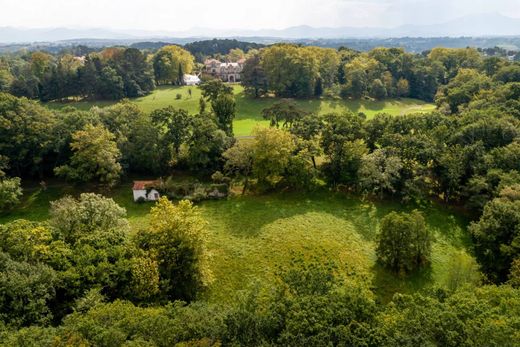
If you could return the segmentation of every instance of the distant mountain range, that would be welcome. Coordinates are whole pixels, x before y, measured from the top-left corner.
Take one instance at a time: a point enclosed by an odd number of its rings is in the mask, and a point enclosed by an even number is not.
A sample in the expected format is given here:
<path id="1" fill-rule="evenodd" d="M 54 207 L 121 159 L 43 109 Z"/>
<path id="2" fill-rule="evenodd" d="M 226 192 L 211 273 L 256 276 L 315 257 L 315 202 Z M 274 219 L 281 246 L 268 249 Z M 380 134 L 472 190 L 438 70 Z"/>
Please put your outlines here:
<path id="1" fill-rule="evenodd" d="M 257 30 L 218 30 L 207 28 L 195 28 L 185 31 L 170 32 L 166 31 L 114 30 L 101 28 L 79 29 L 63 28 L 25 29 L 9 27 L 0 27 L 0 43 L 37 42 L 49 42 L 78 39 L 146 40 L 164 40 L 170 38 L 183 38 L 196 37 L 203 38 L 244 37 L 268 37 L 284 39 L 308 39 L 371 38 L 420 37 L 501 36 L 520 36 L 520 18 L 507 17 L 497 13 L 461 17 L 447 22 L 431 25 L 405 25 L 393 28 L 361 27 L 341 27 L 337 28 L 301 26 L 292 27 L 280 30 L 269 29 Z"/>

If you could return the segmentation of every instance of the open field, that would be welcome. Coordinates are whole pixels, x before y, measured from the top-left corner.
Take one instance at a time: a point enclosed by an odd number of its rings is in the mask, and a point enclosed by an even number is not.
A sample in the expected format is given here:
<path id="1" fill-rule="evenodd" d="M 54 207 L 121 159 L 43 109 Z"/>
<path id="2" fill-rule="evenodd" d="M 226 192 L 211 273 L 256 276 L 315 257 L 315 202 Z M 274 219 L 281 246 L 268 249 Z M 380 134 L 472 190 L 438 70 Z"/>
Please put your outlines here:
<path id="1" fill-rule="evenodd" d="M 327 192 L 310 194 L 284 193 L 256 196 L 234 197 L 224 201 L 205 202 L 199 205 L 203 215 L 209 223 L 211 260 L 211 268 L 215 278 L 207 295 L 211 302 L 225 302 L 232 299 L 236 291 L 246 288 L 255 282 L 268 283 L 279 266 L 287 265 L 294 256 L 301 255 L 307 258 L 313 256 L 323 260 L 330 259 L 337 263 L 340 275 L 345 277 L 356 276 L 364 278 L 369 281 L 382 301 L 387 302 L 395 292 L 411 292 L 444 282 L 448 273 L 450 258 L 458 251 L 468 253 L 472 242 L 466 232 L 466 220 L 446 208 L 434 205 L 422 209 L 434 238 L 432 262 L 432 268 L 408 278 L 400 279 L 376 265 L 375 238 L 379 220 L 391 210 L 408 211 L 413 208 L 390 202 L 374 203 Z M 27 189 L 23 205 L 11 214 L 0 216 L 0 223 L 21 218 L 43 221 L 48 218 L 49 202 L 67 194 L 79 194 L 76 188 L 52 182 L 45 192 L 36 187 Z M 146 226 L 150 204 L 135 204 L 132 200 L 131 184 L 126 183 L 106 194 L 127 209 L 128 217 L 134 231 Z"/>
<path id="2" fill-rule="evenodd" d="M 377 101 L 361 100 L 322 100 L 312 99 L 310 100 L 297 100 L 298 106 L 309 112 L 323 114 L 333 112 L 343 112 L 348 110 L 354 112 L 363 112 L 369 118 L 378 113 L 385 112 L 392 115 L 397 115 L 432 111 L 436 106 L 416 99 L 408 99 Z M 156 109 L 170 106 L 185 109 L 192 113 L 198 112 L 199 100 L 201 93 L 197 87 L 182 87 L 164 86 L 158 88 L 151 94 L 144 97 L 133 99 L 145 112 L 149 113 Z M 234 85 L 234 92 L 236 96 L 238 115 L 234 122 L 235 134 L 240 137 L 250 135 L 252 128 L 259 123 L 267 126 L 268 122 L 262 119 L 261 111 L 276 102 L 277 98 L 266 98 L 256 99 L 245 96 L 242 85 Z M 80 102 L 61 103 L 53 102 L 45 104 L 51 108 L 61 108 L 67 106 L 73 106 L 83 110 L 87 110 L 94 106 L 104 107 L 115 103 L 107 101 L 93 102 L 80 101 Z M 181 99 L 176 99 L 177 94 L 183 95 Z M 191 98 L 188 90 L 192 91 Z"/>

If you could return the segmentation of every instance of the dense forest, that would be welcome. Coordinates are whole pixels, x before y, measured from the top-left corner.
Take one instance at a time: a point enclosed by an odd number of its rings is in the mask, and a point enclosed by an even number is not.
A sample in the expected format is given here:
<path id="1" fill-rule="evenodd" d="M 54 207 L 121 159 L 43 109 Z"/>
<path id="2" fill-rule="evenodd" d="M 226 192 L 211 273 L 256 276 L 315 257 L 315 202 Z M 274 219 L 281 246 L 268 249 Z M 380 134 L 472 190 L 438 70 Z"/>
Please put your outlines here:
<path id="1" fill-rule="evenodd" d="M 210 198 L 205 191 L 188 192 L 192 199 L 173 203 L 174 190 L 190 190 L 186 187 L 156 186 L 164 196 L 151 210 L 149 223 L 132 234 L 124 209 L 108 198 L 93 193 L 64 197 L 51 203 L 48 222 L 17 220 L 0 226 L 0 344 L 7 346 L 32 345 L 55 346 L 278 346 L 519 346 L 520 338 L 520 65 L 500 57 L 486 57 L 476 49 L 434 49 L 418 56 L 396 48 L 379 48 L 363 53 L 344 48 L 339 50 L 281 44 L 245 53 L 243 83 L 251 97 L 285 97 L 262 112 L 270 127 L 257 127 L 250 139 L 236 139 L 232 130 L 237 106 L 230 85 L 210 78 L 201 83 L 202 96 L 198 115 L 171 106 L 146 114 L 128 99 L 106 108 L 49 110 L 34 98 L 44 101 L 71 97 L 120 99 L 149 93 L 157 84 L 180 84 L 182 75 L 198 69 L 192 54 L 178 46 L 165 46 L 152 54 L 133 48 L 112 48 L 79 57 L 36 52 L 0 58 L 0 209 L 8 214 L 22 199 L 22 180 L 58 178 L 74 184 L 94 184 L 108 191 L 126 174 L 145 173 L 168 177 L 174 170 L 204 177 L 217 189 L 239 188 L 237 194 L 263 194 L 285 190 L 340 192 L 374 200 L 391 200 L 418 206 L 436 201 L 464 210 L 474 221 L 468 226 L 482 278 L 469 278 L 461 261 L 449 287 L 439 287 L 410 295 L 396 294 L 389 304 L 378 301 L 368 281 L 354 273 L 346 280 L 336 275 L 337 265 L 296 257 L 291 265 L 279 269 L 275 283 L 262 283 L 230 296 L 230 304 L 211 304 L 204 301 L 204 293 L 213 276 L 208 270 L 207 224 L 194 202 Z M 376 249 L 378 261 L 398 278 L 427 268 L 431 262 L 431 240 L 420 212 L 390 213 L 382 219 Z M 360 98 L 413 97 L 437 102 L 436 112 L 394 117 L 382 113 L 371 119 L 355 113 L 318 115 L 304 112 L 289 98 Z"/>
<path id="2" fill-rule="evenodd" d="M 472 48 L 462 49 L 437 48 L 422 54 L 412 54 L 398 48 L 377 48 L 364 53 L 345 48 L 331 49 L 281 44 L 259 49 L 258 45 L 219 40 L 215 41 L 205 41 L 188 45 L 191 52 L 177 46 L 164 46 L 152 53 L 134 48 L 107 48 L 95 53 L 81 47 L 63 54 L 50 54 L 41 51 L 0 56 L 0 90 L 19 96 L 46 101 L 73 98 L 120 100 L 149 94 L 158 84 L 182 84 L 184 73 L 202 73 L 203 66 L 198 64 L 191 53 L 195 53 L 199 62 L 211 56 L 230 61 L 246 59 L 242 79 L 250 94 L 256 97 L 272 94 L 283 97 L 307 98 L 320 97 L 353 99 L 366 98 L 380 99 L 400 97 L 409 97 L 429 101 L 436 100 L 443 88 L 457 78 L 463 80 L 461 69 L 470 69 L 470 73 L 479 73 L 474 78 L 485 84 L 484 88 L 492 88 L 492 82 L 507 82 L 515 79 L 520 69 L 519 64 L 510 62 L 500 49 L 481 51 Z M 461 102 L 441 98 L 440 102 L 449 104 L 452 108 Z M 462 95 L 462 99 L 466 100 L 472 95 Z M 474 93 L 467 89 L 465 93 Z"/>

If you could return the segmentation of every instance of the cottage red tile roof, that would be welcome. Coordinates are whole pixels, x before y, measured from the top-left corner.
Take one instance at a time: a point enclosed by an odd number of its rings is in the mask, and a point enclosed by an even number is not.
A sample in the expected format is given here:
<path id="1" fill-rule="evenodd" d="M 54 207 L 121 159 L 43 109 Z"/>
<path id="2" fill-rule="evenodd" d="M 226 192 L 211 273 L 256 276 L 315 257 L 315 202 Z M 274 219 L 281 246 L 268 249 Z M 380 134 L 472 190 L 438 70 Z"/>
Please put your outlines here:
<path id="1" fill-rule="evenodd" d="M 133 190 L 146 190 L 148 186 L 149 187 L 156 185 L 159 182 L 157 181 L 134 181 L 133 184 Z"/>

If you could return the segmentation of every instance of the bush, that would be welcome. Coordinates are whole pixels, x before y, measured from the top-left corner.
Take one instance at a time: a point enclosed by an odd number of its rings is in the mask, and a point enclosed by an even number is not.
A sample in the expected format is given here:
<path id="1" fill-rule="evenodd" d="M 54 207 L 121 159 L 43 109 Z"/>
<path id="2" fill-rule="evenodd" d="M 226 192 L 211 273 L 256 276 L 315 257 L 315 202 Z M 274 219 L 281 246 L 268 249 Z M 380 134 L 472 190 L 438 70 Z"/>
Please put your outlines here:
<path id="1" fill-rule="evenodd" d="M 200 183 L 196 181 L 192 182 L 174 183 L 171 178 L 167 179 L 158 189 L 170 199 L 179 200 L 189 200 L 194 202 L 198 202 L 211 199 L 219 199 L 227 197 L 229 193 L 229 178 L 224 176 L 219 172 L 217 172 L 211 176 L 215 182 L 220 181 L 222 183 L 208 184 Z"/>
<path id="2" fill-rule="evenodd" d="M 8 210 L 17 205 L 20 201 L 22 194 L 21 181 L 19 177 L 5 179 L 1 179 L 0 175 L 0 211 Z"/>
<path id="3" fill-rule="evenodd" d="M 182 98 L 182 94 L 176 94 L 176 98 L 175 96 L 176 100 L 181 100 Z"/>
<path id="4" fill-rule="evenodd" d="M 223 173 L 219 171 L 216 171 L 211 177 L 212 180 L 217 183 L 222 183 L 225 177 Z"/>

